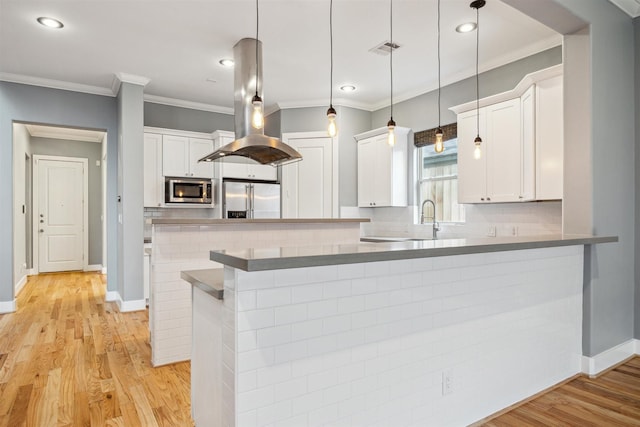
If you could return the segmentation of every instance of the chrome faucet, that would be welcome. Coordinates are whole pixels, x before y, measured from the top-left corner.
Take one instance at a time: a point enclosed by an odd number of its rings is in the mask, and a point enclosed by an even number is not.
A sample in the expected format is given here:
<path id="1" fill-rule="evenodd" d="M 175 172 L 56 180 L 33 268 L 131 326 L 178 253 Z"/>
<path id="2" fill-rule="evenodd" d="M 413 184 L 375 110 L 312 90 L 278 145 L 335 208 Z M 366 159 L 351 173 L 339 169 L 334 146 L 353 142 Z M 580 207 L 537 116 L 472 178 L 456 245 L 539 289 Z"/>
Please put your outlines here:
<path id="1" fill-rule="evenodd" d="M 430 203 L 433 209 L 433 216 L 431 217 L 432 221 L 432 226 L 433 234 L 432 236 L 433 240 L 437 240 L 437 232 L 440 230 L 438 222 L 436 220 L 436 206 L 434 201 L 430 199 L 425 199 L 422 204 L 421 212 L 421 218 L 420 223 L 424 225 L 426 217 L 424 212 L 425 204 Z"/>

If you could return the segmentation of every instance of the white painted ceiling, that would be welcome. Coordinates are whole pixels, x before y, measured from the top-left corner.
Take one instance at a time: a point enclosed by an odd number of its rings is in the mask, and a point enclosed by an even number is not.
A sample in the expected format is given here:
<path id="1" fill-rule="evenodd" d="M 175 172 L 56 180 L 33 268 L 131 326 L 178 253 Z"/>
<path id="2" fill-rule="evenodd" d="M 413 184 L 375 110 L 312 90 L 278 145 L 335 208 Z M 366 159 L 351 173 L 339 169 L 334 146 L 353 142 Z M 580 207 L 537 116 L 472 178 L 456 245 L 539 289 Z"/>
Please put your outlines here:
<path id="1" fill-rule="evenodd" d="M 150 1 L 90 0 L 0 0 L 0 80 L 30 82 L 57 87 L 73 87 L 93 93 L 112 94 L 115 73 L 126 73 L 151 79 L 144 92 L 148 98 L 170 103 L 174 100 L 205 104 L 213 110 L 231 112 L 233 104 L 233 70 L 220 67 L 218 60 L 233 56 L 232 46 L 243 37 L 255 37 L 255 2 L 251 0 Z M 260 0 L 260 38 L 263 42 L 264 96 L 266 104 L 284 107 L 329 104 L 329 0 Z M 334 0 L 334 103 L 372 110 L 389 104 L 389 57 L 372 54 L 369 49 L 389 39 L 389 0 Z M 394 100 L 405 99 L 437 88 L 436 35 L 436 0 L 395 0 L 394 5 L 394 39 L 401 47 L 394 55 Z M 498 0 L 490 0 L 480 11 L 480 70 L 486 70 L 560 44 L 561 36 Z M 466 0 L 442 0 L 442 79 L 445 84 L 471 76 L 475 73 L 475 33 L 459 34 L 454 29 L 460 22 L 475 21 L 475 11 Z M 65 26 L 61 31 L 45 28 L 35 21 L 40 15 L 62 20 Z M 343 84 L 355 84 L 358 89 L 349 95 L 336 90 Z"/>

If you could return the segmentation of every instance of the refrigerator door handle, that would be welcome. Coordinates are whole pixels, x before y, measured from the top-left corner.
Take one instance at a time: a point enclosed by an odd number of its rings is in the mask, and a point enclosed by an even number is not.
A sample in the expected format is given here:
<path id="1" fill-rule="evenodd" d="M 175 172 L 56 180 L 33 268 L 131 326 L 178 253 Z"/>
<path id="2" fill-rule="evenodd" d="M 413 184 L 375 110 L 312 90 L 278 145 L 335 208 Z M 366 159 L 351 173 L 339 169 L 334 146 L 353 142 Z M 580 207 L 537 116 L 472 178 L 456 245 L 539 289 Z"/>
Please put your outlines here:
<path id="1" fill-rule="evenodd" d="M 254 186 L 253 184 L 250 184 L 250 203 L 251 217 L 253 220 L 254 216 L 254 199 L 255 195 Z"/>

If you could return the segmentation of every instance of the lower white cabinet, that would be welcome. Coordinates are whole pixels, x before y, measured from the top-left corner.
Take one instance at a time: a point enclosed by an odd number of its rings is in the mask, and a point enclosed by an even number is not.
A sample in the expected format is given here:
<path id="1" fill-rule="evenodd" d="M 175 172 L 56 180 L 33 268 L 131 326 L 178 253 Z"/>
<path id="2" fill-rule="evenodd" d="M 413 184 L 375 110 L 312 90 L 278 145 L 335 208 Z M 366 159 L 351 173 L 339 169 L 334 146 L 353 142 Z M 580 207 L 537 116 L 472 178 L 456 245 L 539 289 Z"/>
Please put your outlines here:
<path id="1" fill-rule="evenodd" d="M 164 181 L 161 170 L 162 166 L 162 134 L 144 133 L 144 144 L 143 148 L 144 152 L 144 178 L 143 189 L 144 187 L 143 204 L 144 207 L 159 207 L 163 205 L 164 197 Z"/>
<path id="2" fill-rule="evenodd" d="M 386 127 L 355 136 L 358 145 L 357 149 L 358 207 L 372 207 L 407 206 L 408 137 L 411 129 L 396 127 L 396 142 L 393 147 L 388 144 L 387 128 Z"/>

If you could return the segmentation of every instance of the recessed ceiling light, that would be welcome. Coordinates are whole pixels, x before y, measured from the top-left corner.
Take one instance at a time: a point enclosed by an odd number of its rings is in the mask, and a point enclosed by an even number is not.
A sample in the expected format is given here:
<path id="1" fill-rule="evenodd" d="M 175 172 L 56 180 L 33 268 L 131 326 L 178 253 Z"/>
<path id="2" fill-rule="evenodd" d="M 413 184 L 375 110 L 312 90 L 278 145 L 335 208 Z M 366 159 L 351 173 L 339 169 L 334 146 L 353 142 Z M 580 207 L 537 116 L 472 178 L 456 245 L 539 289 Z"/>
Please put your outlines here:
<path id="1" fill-rule="evenodd" d="M 344 85 L 340 87 L 340 90 L 346 92 L 352 92 L 356 90 L 356 87 L 353 85 Z"/>
<path id="2" fill-rule="evenodd" d="M 234 61 L 235 60 L 226 58 L 220 60 L 219 63 L 221 65 L 224 67 L 233 67 L 234 65 Z"/>
<path id="3" fill-rule="evenodd" d="M 37 22 L 44 26 L 51 28 L 59 29 L 64 27 L 63 23 L 62 22 L 52 18 L 46 17 L 39 17 L 38 19 L 37 17 Z"/>
<path id="4" fill-rule="evenodd" d="M 473 22 L 468 22 L 459 25 L 456 27 L 456 31 L 460 33 L 465 33 L 473 31 L 477 28 L 477 24 Z"/>

